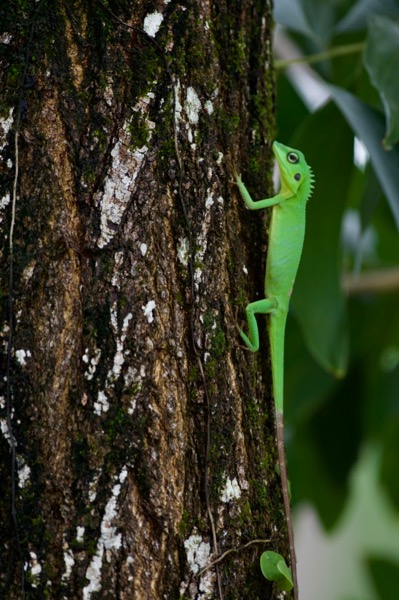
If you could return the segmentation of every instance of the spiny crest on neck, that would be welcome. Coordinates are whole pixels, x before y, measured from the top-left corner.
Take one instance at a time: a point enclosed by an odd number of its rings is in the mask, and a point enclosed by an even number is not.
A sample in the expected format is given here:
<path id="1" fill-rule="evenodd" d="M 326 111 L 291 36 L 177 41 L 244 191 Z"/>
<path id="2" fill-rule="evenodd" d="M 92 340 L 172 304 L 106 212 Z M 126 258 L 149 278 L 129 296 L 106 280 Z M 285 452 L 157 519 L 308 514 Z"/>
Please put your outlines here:
<path id="1" fill-rule="evenodd" d="M 309 199 L 313 192 L 315 184 L 315 177 L 312 169 L 308 164 L 308 170 L 309 190 L 308 195 Z"/>

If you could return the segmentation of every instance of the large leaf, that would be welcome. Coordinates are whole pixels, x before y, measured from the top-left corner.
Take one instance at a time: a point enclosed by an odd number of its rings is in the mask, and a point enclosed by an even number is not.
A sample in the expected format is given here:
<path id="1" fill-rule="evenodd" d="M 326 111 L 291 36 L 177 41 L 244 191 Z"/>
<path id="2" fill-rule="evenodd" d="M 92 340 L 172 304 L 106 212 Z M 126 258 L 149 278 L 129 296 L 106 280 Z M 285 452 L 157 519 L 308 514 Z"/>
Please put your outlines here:
<path id="1" fill-rule="evenodd" d="M 290 79 L 284 72 L 281 72 L 277 79 L 277 95 L 278 99 L 277 126 L 279 134 L 279 139 L 283 142 L 289 140 L 292 135 L 292 131 L 296 129 L 298 122 L 301 122 L 307 118 L 310 112 L 303 101 L 297 90 Z"/>
<path id="2" fill-rule="evenodd" d="M 398 596 L 399 564 L 391 561 L 376 557 L 374 558 L 369 558 L 367 562 L 378 596 L 382 600 L 397 600 Z"/>
<path id="3" fill-rule="evenodd" d="M 286 418 L 285 428 L 287 440 L 287 452 L 290 452 L 290 440 L 291 434 L 304 425 L 318 407 L 322 404 L 336 383 L 335 379 L 311 357 L 304 347 L 304 341 L 299 324 L 290 313 L 288 317 L 285 345 L 285 401 L 284 414 Z"/>
<path id="4" fill-rule="evenodd" d="M 336 524 L 346 503 L 348 490 L 346 485 L 335 481 L 326 468 L 324 460 L 319 451 L 319 446 L 313 435 L 309 434 L 309 427 L 303 427 L 295 433 L 295 452 L 289 453 L 289 472 L 294 504 L 306 502 L 314 505 L 326 530 L 331 530 Z"/>
<path id="5" fill-rule="evenodd" d="M 397 226 L 399 229 L 399 149 L 395 148 L 389 151 L 384 150 L 381 141 L 384 136 L 385 125 L 383 117 L 375 110 L 358 99 L 348 92 L 340 88 L 334 86 L 330 86 L 333 98 L 357 136 L 364 142 L 370 155 L 370 159 L 389 204 Z"/>
<path id="6" fill-rule="evenodd" d="M 303 9 L 303 3 L 299 0 L 276 0 L 274 8 L 274 18 L 276 22 L 288 28 L 301 33 L 311 38 L 314 37 L 314 34 Z"/>
<path id="7" fill-rule="evenodd" d="M 370 225 L 376 209 L 382 197 L 382 193 L 381 186 L 373 168 L 372 168 L 368 162 L 365 172 L 365 188 L 364 190 L 360 208 L 360 214 L 362 231 L 364 232 Z"/>
<path id="8" fill-rule="evenodd" d="M 394 16 L 399 14 L 399 7 L 396 0 L 359 0 L 353 4 L 353 5 L 346 15 L 336 26 L 336 33 L 340 33 L 365 29 L 367 25 L 368 18 L 373 14 L 384 14 Z"/>
<path id="9" fill-rule="evenodd" d="M 293 305 L 307 345 L 314 358 L 327 370 L 338 376 L 342 376 L 347 368 L 348 348 L 345 315 L 345 302 L 340 283 L 340 236 L 341 222 L 353 166 L 353 136 L 349 128 L 334 105 L 330 103 L 309 117 L 289 144 L 304 151 L 307 160 L 312 167 L 316 178 L 315 191 L 308 204 L 307 215 L 307 229 L 302 259 L 293 293 Z"/>
<path id="10" fill-rule="evenodd" d="M 391 417 L 391 420 L 385 432 L 380 477 L 381 482 L 388 493 L 391 501 L 397 512 L 399 512 L 399 480 L 397 476 L 399 437 L 399 419 L 397 415 L 396 418 Z"/>
<path id="11" fill-rule="evenodd" d="M 399 25 L 386 17 L 374 16 L 369 20 L 369 29 L 364 56 L 365 64 L 373 84 L 378 90 L 384 107 L 387 123 L 387 129 L 384 144 L 388 149 L 399 140 L 399 81 L 398 77 L 399 69 Z"/>

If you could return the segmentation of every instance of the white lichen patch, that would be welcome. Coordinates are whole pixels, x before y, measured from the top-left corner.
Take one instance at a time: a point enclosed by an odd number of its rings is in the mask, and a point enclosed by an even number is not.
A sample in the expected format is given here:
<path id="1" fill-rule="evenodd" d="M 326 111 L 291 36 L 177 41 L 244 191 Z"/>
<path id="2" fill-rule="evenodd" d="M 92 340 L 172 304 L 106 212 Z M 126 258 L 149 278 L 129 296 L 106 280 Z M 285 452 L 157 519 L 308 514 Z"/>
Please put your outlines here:
<path id="1" fill-rule="evenodd" d="M 205 202 L 205 206 L 208 210 L 212 205 L 213 207 L 214 201 L 211 194 L 208 194 L 208 195 Z"/>
<path id="2" fill-rule="evenodd" d="M 130 567 L 133 565 L 134 565 L 134 560 L 132 556 L 130 554 L 126 559 L 126 566 L 127 564 L 129 568 Z M 134 575 L 130 574 L 128 576 L 128 581 L 132 581 L 133 580 L 133 576 Z M 133 569 L 129 569 L 131 573 L 131 571 Z"/>
<path id="3" fill-rule="evenodd" d="M 94 348 L 94 354 L 90 359 L 89 348 L 85 348 L 85 353 L 82 357 L 83 362 L 89 365 L 86 371 L 85 370 L 84 377 L 89 381 L 93 379 L 95 373 L 101 357 L 101 349 L 97 348 Z"/>
<path id="4" fill-rule="evenodd" d="M 100 417 L 102 413 L 108 412 L 109 408 L 109 402 L 107 396 L 104 391 L 100 390 L 98 393 L 97 400 L 93 405 L 95 414 L 99 415 Z"/>
<path id="5" fill-rule="evenodd" d="M 211 558 L 211 548 L 209 543 L 202 541 L 202 537 L 196 534 L 192 534 L 184 543 L 189 569 L 195 575 L 209 563 Z M 215 575 L 212 569 L 208 569 L 202 574 L 198 584 L 199 593 L 185 582 L 182 583 L 180 587 L 181 592 L 186 593 L 189 586 L 191 597 L 197 599 L 204 600 L 213 596 Z"/>
<path id="6" fill-rule="evenodd" d="M 132 313 L 128 313 L 124 318 L 120 330 L 119 328 L 117 302 L 114 302 L 110 308 L 110 321 L 114 336 L 116 345 L 116 350 L 114 355 L 112 367 L 108 371 L 105 383 L 103 389 L 98 391 L 97 401 L 93 404 L 94 412 L 99 416 L 108 411 L 110 406 L 108 398 L 112 396 L 110 390 L 115 382 L 120 377 L 125 360 L 130 351 L 124 349 L 124 346 L 130 322 L 133 317 Z M 96 370 L 101 354 L 100 349 L 95 349 L 95 355 L 91 358 L 87 347 L 82 358 L 83 362 L 89 365 L 85 375 L 88 380 L 92 379 Z"/>
<path id="7" fill-rule="evenodd" d="M 14 120 L 13 113 L 15 108 L 11 108 L 9 112 L 7 117 L 3 118 L 0 118 L 0 152 L 2 152 L 5 147 L 7 143 L 7 138 L 13 124 Z"/>
<path id="8" fill-rule="evenodd" d="M 17 442 L 15 438 L 12 434 L 12 431 L 10 431 L 6 418 L 2 418 L 1 420 L 0 418 L 0 430 L 4 437 L 6 439 L 10 446 L 16 446 Z"/>
<path id="9" fill-rule="evenodd" d="M 189 242 L 187 238 L 181 238 L 179 244 L 177 248 L 177 256 L 182 265 L 186 267 L 188 265 L 189 257 Z"/>
<path id="10" fill-rule="evenodd" d="M 25 463 L 23 462 L 18 468 L 18 484 L 21 489 L 25 487 L 28 482 L 30 478 L 31 470 L 29 466 Z"/>
<path id="11" fill-rule="evenodd" d="M 151 138 L 155 124 L 147 118 L 151 100 L 155 97 L 151 91 L 145 96 L 140 98 L 132 110 L 136 113 L 140 112 L 146 127 L 149 132 L 147 142 L 141 148 L 132 149 L 133 142 L 130 131 L 130 122 L 126 120 L 119 132 L 118 138 L 111 152 L 112 161 L 105 179 L 103 190 L 96 193 L 94 198 L 101 211 L 100 227 L 101 233 L 97 243 L 101 249 L 113 238 L 117 231 L 135 187 L 137 178 L 149 149 L 147 145 Z"/>
<path id="12" fill-rule="evenodd" d="M 124 376 L 124 387 L 127 388 L 132 386 L 137 383 L 140 379 L 140 375 L 139 375 L 137 370 L 135 367 L 129 366 Z"/>
<path id="13" fill-rule="evenodd" d="M 211 552 L 210 544 L 207 542 L 203 542 L 201 535 L 192 534 L 184 543 L 184 546 L 186 550 L 187 560 L 190 570 L 195 576 L 201 569 L 205 567 L 209 561 Z"/>
<path id="14" fill-rule="evenodd" d="M 10 33 L 4 32 L 4 33 L 0 35 L 0 43 L 6 45 L 10 44 L 11 40 L 12 40 L 12 36 Z"/>
<path id="15" fill-rule="evenodd" d="M 83 590 L 83 600 L 90 600 L 93 593 L 101 591 L 101 572 L 102 564 L 105 554 L 105 559 L 110 562 L 112 553 L 119 550 L 122 545 L 122 538 L 121 534 L 117 532 L 117 528 L 112 524 L 117 515 L 118 500 L 122 486 L 127 476 L 127 469 L 124 465 L 111 492 L 111 496 L 106 505 L 100 529 L 100 536 L 97 543 L 96 555 L 94 555 L 86 572 L 86 578 L 90 582 Z"/>
<path id="16" fill-rule="evenodd" d="M 145 116 L 149 109 L 151 101 L 155 98 L 155 94 L 152 92 L 148 92 L 146 95 L 139 98 L 136 103 L 132 110 L 137 113 L 141 112 L 144 118 L 146 118 L 146 125 L 151 132 L 155 127 L 155 122 L 151 121 Z"/>
<path id="17" fill-rule="evenodd" d="M 109 551 L 113 549 L 120 550 L 122 543 L 122 537 L 120 533 L 117 533 L 117 528 L 112 525 L 112 521 L 117 515 L 117 500 L 120 493 L 121 484 L 117 483 L 112 490 L 112 496 L 106 505 L 104 518 L 101 524 L 101 542 L 106 550 Z M 111 560 L 109 556 L 107 560 Z"/>
<path id="18" fill-rule="evenodd" d="M 126 465 L 121 471 L 118 478 L 120 483 L 123 484 L 127 478 L 128 474 L 128 471 Z"/>
<path id="19" fill-rule="evenodd" d="M 42 568 L 35 552 L 31 551 L 30 554 L 30 558 L 29 563 L 27 566 L 30 572 L 31 580 L 31 586 L 33 587 L 37 587 L 37 585 Z"/>
<path id="20" fill-rule="evenodd" d="M 193 87 L 189 86 L 186 91 L 185 110 L 189 121 L 191 125 L 197 125 L 199 120 L 199 113 L 202 107 L 201 102 L 196 92 Z"/>
<path id="21" fill-rule="evenodd" d="M 86 577 L 89 581 L 89 584 L 83 588 L 83 600 L 89 600 L 94 592 L 99 592 L 101 589 L 101 572 L 102 562 L 104 551 L 103 545 L 97 551 L 97 552 L 92 559 L 88 568 L 86 572 Z"/>
<path id="22" fill-rule="evenodd" d="M 145 370 L 142 365 L 139 372 L 135 367 L 129 366 L 124 376 L 124 385 L 125 389 L 129 388 L 133 388 L 136 395 L 141 388 L 141 383 L 143 378 L 145 378 Z M 137 399 L 134 394 L 130 401 L 130 404 L 128 408 L 128 414 L 132 415 L 136 409 Z"/>
<path id="23" fill-rule="evenodd" d="M 177 80 L 174 86 L 174 115 L 175 123 L 178 124 L 181 119 L 181 115 L 183 107 L 180 101 L 181 86 L 180 81 L 181 80 Z"/>
<path id="24" fill-rule="evenodd" d="M 9 192 L 7 192 L 0 200 L 0 210 L 4 210 L 4 209 L 10 202 L 11 197 Z"/>
<path id="25" fill-rule="evenodd" d="M 111 284 L 118 289 L 120 288 L 123 278 L 122 274 L 122 270 L 121 268 L 123 263 L 124 257 L 124 253 L 121 251 L 117 252 L 115 252 L 114 259 L 114 272 L 112 277 Z"/>
<path id="26" fill-rule="evenodd" d="M 207 188 L 207 195 L 205 201 L 205 213 L 202 220 L 201 231 L 197 241 L 198 249 L 195 256 L 195 263 L 202 265 L 207 248 L 208 238 L 208 233 L 211 221 L 211 209 L 214 204 L 213 195 L 211 189 Z M 194 272 L 194 279 L 195 289 L 198 290 L 202 279 L 202 269 L 198 266 Z"/>
<path id="27" fill-rule="evenodd" d="M 36 260 L 32 259 L 29 263 L 24 269 L 22 275 L 23 281 L 28 282 L 31 278 L 32 277 L 36 267 Z"/>
<path id="28" fill-rule="evenodd" d="M 199 599 L 203 599 L 210 598 L 214 596 L 214 576 L 212 572 L 207 572 L 202 576 L 199 584 L 199 588 L 200 592 Z"/>
<path id="29" fill-rule="evenodd" d="M 117 306 L 115 302 L 111 308 L 111 324 L 116 340 L 116 352 L 114 356 L 113 368 L 107 373 L 107 382 L 113 382 L 117 380 L 121 373 L 125 359 L 124 354 L 124 344 L 127 334 L 129 323 L 132 318 L 132 313 L 128 313 L 123 320 L 121 331 L 118 330 L 117 310 Z"/>
<path id="30" fill-rule="evenodd" d="M 75 562 L 72 550 L 68 547 L 64 552 L 64 558 L 65 570 L 61 577 L 63 581 L 65 581 L 69 579 L 72 572 L 72 570 L 75 564 Z"/>
<path id="31" fill-rule="evenodd" d="M 114 96 L 111 78 L 105 88 L 103 97 L 108 106 L 112 106 L 114 100 Z"/>
<path id="32" fill-rule="evenodd" d="M 15 356 L 17 360 L 18 363 L 23 367 L 27 365 L 26 359 L 31 357 L 31 353 L 30 350 L 29 350 L 20 349 L 15 351 Z"/>
<path id="33" fill-rule="evenodd" d="M 150 300 L 145 306 L 142 306 L 142 309 L 148 321 L 148 323 L 152 323 L 154 320 L 154 314 L 153 314 L 156 307 L 156 304 L 154 300 Z"/>
<path id="34" fill-rule="evenodd" d="M 151 37 L 155 37 L 160 27 L 164 17 L 163 17 L 162 13 L 156 12 L 147 15 L 144 20 L 143 28 L 146 33 Z"/>
<path id="35" fill-rule="evenodd" d="M 8 191 L 0 200 L 0 224 L 3 220 L 3 214 L 2 214 L 4 210 L 10 202 L 11 198 L 10 194 Z"/>
<path id="36" fill-rule="evenodd" d="M 222 490 L 220 498 L 222 502 L 227 503 L 235 499 L 240 498 L 241 494 L 241 490 L 236 477 L 232 479 L 227 478 L 224 486 Z"/>
<path id="37" fill-rule="evenodd" d="M 146 255 L 148 248 L 147 244 L 143 243 L 141 243 L 139 247 L 140 249 L 140 251 L 143 257 Z"/>
<path id="38" fill-rule="evenodd" d="M 95 200 L 101 211 L 101 220 L 100 224 L 101 234 L 96 244 L 102 249 L 112 239 L 116 232 L 135 187 L 135 182 L 139 173 L 145 156 L 149 148 L 145 145 L 140 148 L 133 151 L 130 149 L 131 143 L 131 137 L 128 129 L 130 124 L 126 122 L 120 132 L 118 140 L 111 152 L 112 162 L 107 175 L 105 179 L 103 191 L 99 192 L 95 195 Z"/>
<path id="39" fill-rule="evenodd" d="M 213 111 L 214 113 L 214 108 L 213 104 L 211 100 L 207 100 L 204 105 L 205 111 L 209 114 L 207 115 L 212 115 Z"/>
<path id="40" fill-rule="evenodd" d="M 76 540 L 78 543 L 82 543 L 84 540 L 84 538 L 85 528 L 81 526 L 77 526 L 76 529 Z"/>
<path id="41" fill-rule="evenodd" d="M 89 488 L 88 497 L 90 502 L 92 503 L 95 501 L 97 494 L 97 486 L 99 478 L 99 474 L 97 474 L 89 484 Z"/>

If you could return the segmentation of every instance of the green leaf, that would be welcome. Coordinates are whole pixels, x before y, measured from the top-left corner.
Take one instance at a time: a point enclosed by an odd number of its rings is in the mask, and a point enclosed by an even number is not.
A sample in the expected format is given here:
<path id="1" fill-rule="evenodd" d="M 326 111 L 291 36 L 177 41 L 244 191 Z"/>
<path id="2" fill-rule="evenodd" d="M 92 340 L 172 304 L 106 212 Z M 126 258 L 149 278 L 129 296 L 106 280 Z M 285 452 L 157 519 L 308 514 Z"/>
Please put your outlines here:
<path id="1" fill-rule="evenodd" d="M 399 67 L 399 25 L 386 17 L 376 16 L 369 19 L 369 29 L 364 56 L 365 64 L 371 80 L 379 93 L 384 107 L 387 123 L 386 135 L 383 141 L 384 145 L 388 149 L 399 140 L 399 81 L 398 77 Z"/>
<path id="2" fill-rule="evenodd" d="M 335 386 L 326 391 L 321 403 L 315 406 L 307 421 L 302 423 L 294 432 L 292 443 L 288 448 L 288 461 L 294 502 L 310 502 L 315 506 L 325 528 L 330 531 L 337 523 L 347 500 L 348 488 L 348 476 L 357 460 L 363 432 L 361 427 L 364 407 L 363 400 L 365 391 L 362 377 L 363 373 L 362 368 L 354 366 L 350 369 L 346 378 L 335 382 Z M 337 432 L 339 432 L 339 443 L 337 443 Z M 341 417 L 345 413 L 345 420 Z"/>
<path id="3" fill-rule="evenodd" d="M 370 558 L 367 562 L 379 598 L 386 600 L 396 600 L 398 596 L 399 564 L 380 558 Z"/>
<path id="4" fill-rule="evenodd" d="M 348 92 L 340 88 L 333 86 L 329 86 L 333 97 L 337 105 L 357 136 L 364 142 L 370 155 L 370 159 L 389 204 L 398 229 L 399 229 L 399 149 L 395 148 L 389 151 L 385 151 L 381 144 L 381 140 L 384 135 L 384 119 L 378 112 L 358 99 Z"/>
<path id="5" fill-rule="evenodd" d="M 390 421 L 385 431 L 380 474 L 380 478 L 381 482 L 388 494 L 392 503 L 397 511 L 399 512 L 399 480 L 397 476 L 397 465 L 399 445 L 399 417 L 393 418 L 391 417 Z"/>
<path id="6" fill-rule="evenodd" d="M 292 132 L 296 129 L 297 125 L 307 118 L 310 112 L 304 103 L 296 88 L 293 85 L 291 81 L 284 72 L 280 72 L 277 81 L 277 95 L 278 99 L 277 126 L 279 133 L 279 138 L 284 144 L 284 140 L 288 142 L 289 138 L 292 136 Z"/>
<path id="7" fill-rule="evenodd" d="M 314 37 L 314 35 L 303 8 L 303 3 L 299 0 L 279 0 L 275 3 L 274 10 L 274 18 L 276 22 L 290 29 L 301 33 L 310 38 Z"/>
<path id="8" fill-rule="evenodd" d="M 290 448 L 290 431 L 302 427 L 325 398 L 328 393 L 337 381 L 311 357 L 304 347 L 303 336 L 297 321 L 289 313 L 287 323 L 287 328 L 285 340 L 285 401 L 284 414 L 286 418 L 287 452 Z"/>
<path id="9" fill-rule="evenodd" d="M 323 458 L 318 455 L 319 447 L 314 440 L 309 437 L 309 428 L 307 427 L 300 431 L 296 432 L 293 443 L 295 451 L 288 455 L 291 484 L 293 495 L 294 504 L 305 502 L 315 507 L 326 530 L 331 531 L 336 525 L 346 504 L 348 490 L 346 486 L 336 484 L 326 470 Z M 333 452 L 330 447 L 326 451 Z"/>
<path id="10" fill-rule="evenodd" d="M 314 172 L 316 181 L 314 194 L 308 203 L 306 235 L 302 258 L 293 292 L 293 307 L 308 348 L 312 355 L 323 368 L 337 376 L 342 376 L 346 372 L 348 356 L 348 344 L 345 311 L 345 300 L 341 287 L 340 264 L 341 260 L 340 241 L 341 223 L 353 167 L 353 134 L 332 102 L 305 120 L 300 130 L 290 142 L 290 146 L 301 149 Z"/>
<path id="11" fill-rule="evenodd" d="M 265 551 L 260 558 L 260 565 L 262 573 L 267 580 L 276 582 L 277 588 L 282 591 L 289 591 L 293 588 L 293 584 L 291 572 L 284 559 L 280 554 L 272 551 Z"/>
<path id="12" fill-rule="evenodd" d="M 353 4 L 353 5 L 344 18 L 337 24 L 336 33 L 340 33 L 354 31 L 358 31 L 366 28 L 368 19 L 373 13 L 384 14 L 394 16 L 399 14 L 399 8 L 396 0 L 359 0 Z"/>
<path id="13" fill-rule="evenodd" d="M 376 208 L 382 198 L 382 192 L 380 184 L 372 167 L 368 164 L 365 171 L 366 182 L 360 209 L 361 225 L 363 232 L 371 224 Z"/>

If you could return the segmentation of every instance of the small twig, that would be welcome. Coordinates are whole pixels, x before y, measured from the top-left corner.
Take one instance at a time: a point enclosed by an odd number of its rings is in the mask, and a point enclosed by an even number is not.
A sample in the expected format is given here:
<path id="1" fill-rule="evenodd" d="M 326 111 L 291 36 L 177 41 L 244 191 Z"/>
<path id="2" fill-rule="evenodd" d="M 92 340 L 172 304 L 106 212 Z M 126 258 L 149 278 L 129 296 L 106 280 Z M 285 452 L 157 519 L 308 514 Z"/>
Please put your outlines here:
<path id="1" fill-rule="evenodd" d="M 211 568 L 218 563 L 222 561 L 225 557 L 231 553 L 235 552 L 239 552 L 254 544 L 262 544 L 269 543 L 273 540 L 269 539 L 255 539 L 243 545 L 227 550 L 214 560 L 209 563 L 202 569 L 198 572 L 197 577 L 201 576 L 204 572 Z"/>
<path id="2" fill-rule="evenodd" d="M 287 470 L 287 465 L 284 442 L 284 429 L 283 416 L 281 412 L 276 412 L 276 432 L 278 456 L 279 460 L 280 474 L 282 489 L 284 508 L 286 520 L 290 550 L 291 570 L 293 582 L 293 592 L 294 600 L 298 600 L 299 594 L 298 589 L 297 566 L 294 538 L 294 534 L 290 501 L 289 488 Z"/>

